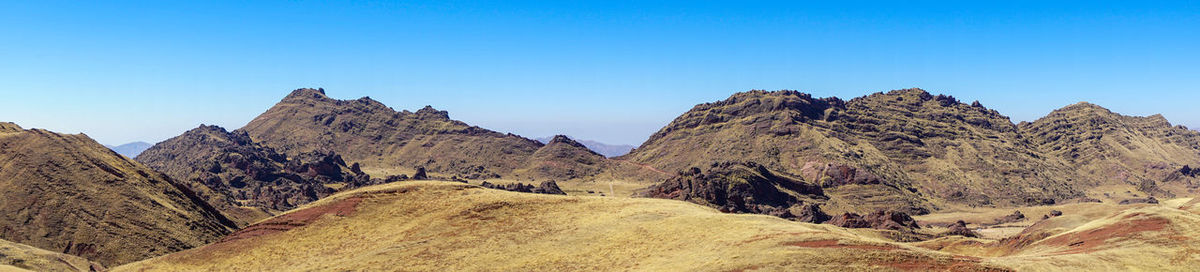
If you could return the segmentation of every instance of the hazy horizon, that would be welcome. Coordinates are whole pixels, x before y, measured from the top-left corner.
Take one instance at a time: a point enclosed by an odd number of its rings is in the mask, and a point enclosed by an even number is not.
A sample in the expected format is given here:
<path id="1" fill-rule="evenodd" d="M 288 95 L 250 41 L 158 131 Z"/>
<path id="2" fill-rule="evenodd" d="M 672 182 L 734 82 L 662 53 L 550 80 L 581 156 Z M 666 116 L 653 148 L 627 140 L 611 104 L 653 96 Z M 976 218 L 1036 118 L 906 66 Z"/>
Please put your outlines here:
<path id="1" fill-rule="evenodd" d="M 425 2 L 324 3 L 152 2 L 90 3 L 37 1 L 0 3 L 0 75 L 1 121 L 67 133 L 85 133 L 105 144 L 161 141 L 204 123 L 237 129 L 298 87 L 324 87 L 331 98 L 350 99 L 369 96 L 397 110 L 415 110 L 427 105 L 450 112 L 451 117 L 473 125 L 532 138 L 561 134 L 612 144 L 637 144 L 696 104 L 721 100 L 739 91 L 793 89 L 822 97 L 835 96 L 846 99 L 887 90 L 916 87 L 969 102 L 977 100 L 1017 121 L 1031 121 L 1055 109 L 1084 100 L 1126 115 L 1163 114 L 1171 123 L 1200 128 L 1198 61 L 1200 44 L 1200 4 L 1101 2 L 849 2 L 827 3 L 764 2 L 545 2 L 455 3 Z"/>

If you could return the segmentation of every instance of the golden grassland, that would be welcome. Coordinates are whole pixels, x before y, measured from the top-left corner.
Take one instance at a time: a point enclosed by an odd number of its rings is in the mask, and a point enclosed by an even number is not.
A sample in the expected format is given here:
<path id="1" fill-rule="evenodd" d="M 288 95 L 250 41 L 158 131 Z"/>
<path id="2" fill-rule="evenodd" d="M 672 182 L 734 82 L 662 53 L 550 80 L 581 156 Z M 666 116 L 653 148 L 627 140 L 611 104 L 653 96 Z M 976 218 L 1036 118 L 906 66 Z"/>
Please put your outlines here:
<path id="1" fill-rule="evenodd" d="M 668 271 L 807 270 L 865 270 L 945 269 L 986 270 L 997 268 L 978 264 L 980 260 L 889 241 L 875 230 L 844 229 L 829 225 L 798 223 L 763 215 L 723 214 L 704 206 L 673 200 L 525 194 L 486 189 L 454 182 L 417 181 L 371 186 L 338 194 L 256 224 L 264 226 L 287 221 L 296 228 L 281 232 L 238 235 L 236 239 L 115 268 L 115 271 L 170 270 L 292 270 L 373 270 L 452 271 L 475 270 L 639 270 Z M 343 207 L 310 222 L 295 219 L 324 207 Z M 353 211 L 344 210 L 347 202 L 354 202 Z"/>
<path id="2" fill-rule="evenodd" d="M 1190 199 L 1176 199 L 1154 204 L 1124 205 L 1088 203 L 1022 208 L 1028 220 L 1000 226 L 1023 229 L 1004 239 L 945 237 L 914 243 L 889 241 L 887 232 L 794 222 L 763 215 L 724 214 L 703 206 L 680 201 L 616 197 L 538 195 L 493 190 L 456 182 L 412 181 L 366 187 L 340 193 L 256 224 L 221 242 L 114 268 L 118 271 L 288 270 L 510 271 L 549 270 L 737 271 L 748 270 L 1017 270 L 1026 271 L 1183 270 L 1200 265 L 1200 242 L 1193 236 L 1200 231 L 1200 202 Z M 977 225 L 1010 213 L 1012 209 L 966 209 L 917 217 L 925 224 L 965 219 Z M 1062 210 L 1064 215 L 1044 220 L 1040 217 L 1052 209 Z M 277 226 L 288 226 L 272 231 L 262 231 Z"/>

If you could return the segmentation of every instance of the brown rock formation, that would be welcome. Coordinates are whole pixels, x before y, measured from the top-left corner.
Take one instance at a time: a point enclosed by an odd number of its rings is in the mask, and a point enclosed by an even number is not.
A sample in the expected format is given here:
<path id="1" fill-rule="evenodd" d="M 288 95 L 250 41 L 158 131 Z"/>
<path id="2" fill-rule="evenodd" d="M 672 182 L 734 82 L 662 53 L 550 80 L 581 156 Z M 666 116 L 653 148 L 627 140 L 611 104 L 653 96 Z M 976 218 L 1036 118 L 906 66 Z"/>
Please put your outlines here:
<path id="1" fill-rule="evenodd" d="M 348 166 L 341 156 L 333 153 L 311 152 L 300 153 L 290 158 L 254 141 L 243 131 L 229 132 L 220 127 L 204 125 L 157 144 L 138 156 L 137 160 L 178 180 L 184 181 L 210 203 L 231 217 L 241 226 L 334 193 L 336 188 L 353 188 L 371 184 L 370 177 L 360 170 L 357 163 Z"/>
<path id="2" fill-rule="evenodd" d="M 66 135 L 39 129 L 24 130 L 12 123 L 0 123 L 0 178 L 0 239 L 87 258 L 107 266 L 126 263 L 206 244 L 232 231 L 236 225 L 186 187 L 163 174 L 118 154 L 82 134 Z"/>
<path id="3" fill-rule="evenodd" d="M 703 170 L 699 168 L 693 168 L 646 190 L 642 195 L 650 197 L 674 199 L 689 201 L 713 207 L 725 212 L 740 213 L 759 213 L 819 222 L 828 217 L 812 204 L 828 200 L 821 188 L 815 185 L 806 183 L 796 178 L 782 175 L 769 170 L 764 166 L 754 163 L 712 163 Z"/>

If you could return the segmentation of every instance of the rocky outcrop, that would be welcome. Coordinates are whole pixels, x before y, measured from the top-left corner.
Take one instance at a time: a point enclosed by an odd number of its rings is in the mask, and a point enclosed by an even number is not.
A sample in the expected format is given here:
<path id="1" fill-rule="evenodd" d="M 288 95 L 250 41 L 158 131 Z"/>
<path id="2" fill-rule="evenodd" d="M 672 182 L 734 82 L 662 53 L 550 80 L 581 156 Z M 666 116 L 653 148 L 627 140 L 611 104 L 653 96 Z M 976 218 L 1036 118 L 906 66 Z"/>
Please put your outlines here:
<path id="1" fill-rule="evenodd" d="M 1000 218 L 995 219 L 992 225 L 997 225 L 1022 221 L 1026 219 L 1026 216 L 1018 210 L 1013 212 L 1013 213 Z"/>
<path id="2" fill-rule="evenodd" d="M 374 183 L 357 163 L 348 165 L 340 155 L 332 152 L 307 151 L 290 157 L 253 141 L 248 134 L 242 131 L 229 132 L 220 127 L 204 125 L 155 145 L 137 157 L 138 161 L 187 183 L 209 202 L 243 225 L 324 197 L 340 189 L 354 188 Z"/>
<path id="3" fill-rule="evenodd" d="M 1138 198 L 1126 199 L 1119 202 L 1120 205 L 1137 204 L 1158 204 L 1159 202 L 1156 198 L 1152 197 L 1149 197 L 1145 198 Z"/>
<path id="4" fill-rule="evenodd" d="M 505 185 L 497 184 L 493 184 L 485 181 L 480 184 L 481 187 L 517 192 L 562 195 L 567 195 L 558 186 L 556 182 L 552 181 L 546 181 L 535 187 L 531 184 L 518 183 L 504 184 Z"/>
<path id="5" fill-rule="evenodd" d="M 970 229 L 964 221 L 959 220 L 948 227 L 948 230 L 938 235 L 941 236 L 951 236 L 955 235 L 967 237 L 979 237 L 978 233 L 977 233 Z"/>
<path id="6" fill-rule="evenodd" d="M 887 210 L 878 210 L 863 216 L 853 213 L 845 213 L 839 216 L 834 217 L 825 223 L 847 228 L 869 228 L 886 230 L 909 231 L 920 228 L 916 221 L 910 216 L 903 212 Z"/>
<path id="7" fill-rule="evenodd" d="M 725 212 L 770 214 L 785 218 L 816 221 L 828 217 L 814 204 L 828 199 L 824 194 L 820 186 L 806 183 L 797 178 L 786 176 L 770 171 L 764 166 L 754 163 L 727 163 L 710 164 L 706 169 L 693 168 L 650 188 L 643 192 L 643 196 L 689 201 L 713 207 Z"/>

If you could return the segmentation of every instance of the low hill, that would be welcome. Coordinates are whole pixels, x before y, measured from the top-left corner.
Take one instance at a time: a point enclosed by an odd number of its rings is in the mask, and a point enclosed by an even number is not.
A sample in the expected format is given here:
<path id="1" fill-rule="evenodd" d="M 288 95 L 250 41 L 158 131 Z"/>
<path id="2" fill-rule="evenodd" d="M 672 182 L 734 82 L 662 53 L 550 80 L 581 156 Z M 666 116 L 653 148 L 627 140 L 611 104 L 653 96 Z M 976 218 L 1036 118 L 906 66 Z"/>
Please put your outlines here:
<path id="1" fill-rule="evenodd" d="M 105 271 L 104 267 L 97 263 L 91 262 L 81 257 L 49 251 L 31 246 L 0 240 L 0 271 L 8 271 L 5 266 L 18 271 L 24 270 L 33 271 L 80 271 L 84 272 L 93 271 Z"/>
<path id="2" fill-rule="evenodd" d="M 582 144 L 562 135 L 557 135 L 528 157 L 525 167 L 513 171 L 514 178 L 555 179 L 569 180 L 595 176 L 611 164 L 604 156 L 590 150 Z"/>
<path id="3" fill-rule="evenodd" d="M 370 177 L 359 170 L 357 164 L 348 165 L 339 155 L 315 151 L 301 154 L 291 158 L 255 142 L 243 131 L 230 132 L 218 126 L 201 125 L 180 135 L 157 144 L 136 158 L 140 162 L 185 183 L 211 204 L 229 216 L 241 226 L 332 194 L 337 189 L 358 187 L 371 183 Z"/>
<path id="4" fill-rule="evenodd" d="M 25 130 L 12 123 L 0 123 L 0 200 L 0 239 L 87 258 L 107 266 L 125 263 L 207 244 L 232 231 L 235 227 L 233 223 L 187 188 L 164 175 L 114 152 L 82 134 L 68 135 L 37 129 Z"/>
<path id="5" fill-rule="evenodd" d="M 634 146 L 622 144 L 609 144 L 592 140 L 580 139 L 577 141 L 591 150 L 606 157 L 615 157 L 627 154 L 635 148 Z M 538 137 L 536 140 L 544 144 L 548 143 L 555 137 Z"/>
<path id="6" fill-rule="evenodd" d="M 716 271 L 763 270 L 930 270 L 993 271 L 1002 267 L 980 264 L 981 259 L 942 253 L 885 240 L 876 231 L 844 229 L 828 225 L 796 223 L 769 216 L 724 214 L 715 210 L 685 202 L 656 199 L 557 196 L 509 192 L 450 182 L 398 182 L 343 192 L 248 227 L 215 244 L 118 267 L 113 271 L 172 270 L 250 270 L 254 271 L 337 270 L 389 270 L 399 268 L 420 271 L 599 270 Z"/>

